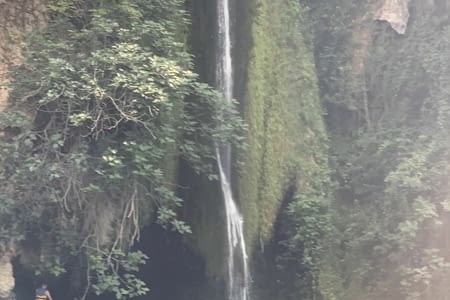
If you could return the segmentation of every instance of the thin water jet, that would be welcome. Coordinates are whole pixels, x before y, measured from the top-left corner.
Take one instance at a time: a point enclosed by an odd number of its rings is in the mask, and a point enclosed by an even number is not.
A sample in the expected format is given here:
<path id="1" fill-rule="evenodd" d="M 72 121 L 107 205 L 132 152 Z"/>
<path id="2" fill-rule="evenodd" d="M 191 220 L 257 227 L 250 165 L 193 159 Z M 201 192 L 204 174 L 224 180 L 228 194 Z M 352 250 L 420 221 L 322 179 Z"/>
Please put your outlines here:
<path id="1" fill-rule="evenodd" d="M 243 219 L 233 198 L 231 184 L 231 146 L 228 144 L 216 146 L 216 152 L 220 176 L 221 187 L 225 205 L 227 244 L 228 244 L 227 265 L 228 300 L 247 300 L 249 297 L 249 274 L 245 241 L 243 230 Z M 231 51 L 230 17 L 229 0 L 218 0 L 218 34 L 216 80 L 216 86 L 226 99 L 231 101 L 233 94 L 233 75 Z"/>

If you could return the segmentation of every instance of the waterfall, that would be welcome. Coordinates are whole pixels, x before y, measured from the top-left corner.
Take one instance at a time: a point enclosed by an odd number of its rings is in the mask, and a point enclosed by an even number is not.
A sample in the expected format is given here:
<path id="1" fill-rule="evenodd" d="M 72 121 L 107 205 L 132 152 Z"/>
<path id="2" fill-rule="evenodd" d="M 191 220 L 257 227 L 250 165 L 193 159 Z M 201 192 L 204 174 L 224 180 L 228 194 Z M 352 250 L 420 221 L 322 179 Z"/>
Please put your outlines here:
<path id="1" fill-rule="evenodd" d="M 247 300 L 249 292 L 249 275 L 245 241 L 243 231 L 243 219 L 239 211 L 233 198 L 231 186 L 231 148 L 229 144 L 219 146 L 216 150 L 218 164 L 220 175 L 220 181 L 225 205 L 227 244 L 228 244 L 227 263 L 228 300 Z M 216 79 L 217 88 L 221 91 L 226 99 L 231 100 L 233 96 L 233 74 L 231 52 L 230 19 L 229 6 L 228 0 L 218 0 L 218 33 Z"/>

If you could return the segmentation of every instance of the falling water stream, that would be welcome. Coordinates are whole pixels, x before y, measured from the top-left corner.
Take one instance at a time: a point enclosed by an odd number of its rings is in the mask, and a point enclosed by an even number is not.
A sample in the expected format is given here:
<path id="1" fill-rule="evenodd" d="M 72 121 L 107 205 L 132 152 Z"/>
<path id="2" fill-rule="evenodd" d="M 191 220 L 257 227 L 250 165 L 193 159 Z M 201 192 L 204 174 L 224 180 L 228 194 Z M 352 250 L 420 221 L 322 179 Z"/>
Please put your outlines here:
<path id="1" fill-rule="evenodd" d="M 228 300 L 247 300 L 249 296 L 249 276 L 246 249 L 245 241 L 243 231 L 243 219 L 239 211 L 233 198 L 231 186 L 231 148 L 229 144 L 219 146 L 216 150 L 220 176 L 221 187 L 225 204 L 227 242 L 228 246 L 227 263 Z M 229 0 L 218 0 L 218 35 L 217 54 L 216 81 L 217 88 L 221 91 L 226 99 L 231 100 L 233 96 L 233 74 L 231 52 L 230 19 L 229 4 Z"/>

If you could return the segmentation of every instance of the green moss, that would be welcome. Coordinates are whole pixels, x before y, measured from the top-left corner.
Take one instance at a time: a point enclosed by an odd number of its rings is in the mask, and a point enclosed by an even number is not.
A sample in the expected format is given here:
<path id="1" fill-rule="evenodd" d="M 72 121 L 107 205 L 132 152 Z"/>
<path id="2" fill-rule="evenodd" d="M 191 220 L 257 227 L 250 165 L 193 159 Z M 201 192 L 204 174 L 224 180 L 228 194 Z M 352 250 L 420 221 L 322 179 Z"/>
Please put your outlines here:
<path id="1" fill-rule="evenodd" d="M 300 194 L 311 193 L 318 185 L 317 174 L 322 174 L 326 160 L 326 138 L 318 93 L 313 55 L 302 19 L 304 12 L 295 1 L 273 0 L 248 0 L 237 3 L 236 32 L 236 42 L 233 55 L 235 66 L 235 94 L 241 105 L 243 117 L 248 125 L 246 140 L 248 146 L 245 153 L 238 153 L 238 159 L 243 162 L 234 179 L 235 192 L 244 216 L 245 230 L 249 254 L 258 246 L 264 246 L 271 236 L 274 222 L 289 184 L 293 181 Z M 191 189 L 187 198 L 186 213 L 193 230 L 191 244 L 205 260 L 208 274 L 219 275 L 223 270 L 224 247 L 223 206 L 219 186 L 190 177 Z M 215 62 L 211 54 L 215 43 L 211 38 L 214 34 L 211 18 L 204 15 L 212 12 L 215 6 L 204 0 L 197 0 L 192 3 L 193 25 L 192 48 L 197 57 L 196 66 L 205 81 L 210 81 L 214 74 L 210 67 Z"/>
<path id="2" fill-rule="evenodd" d="M 314 178 L 309 175 L 322 172 L 326 162 L 326 137 L 318 94 L 312 50 L 308 45 L 302 18 L 303 12 L 296 1 L 262 1 L 255 1 L 255 13 L 252 24 L 252 34 L 253 44 L 250 54 L 247 88 L 243 108 L 244 117 L 249 127 L 247 138 L 248 148 L 241 158 L 245 164 L 239 174 L 238 193 L 245 220 L 246 234 L 250 251 L 258 241 L 261 246 L 270 238 L 274 222 L 289 181 L 295 178 L 301 194 L 308 187 L 314 186 Z"/>
<path id="3" fill-rule="evenodd" d="M 204 258 L 205 262 L 205 271 L 211 277 L 222 276 L 226 254 L 225 238 L 225 228 L 223 210 L 224 212 L 223 202 L 219 193 L 220 186 L 202 177 L 194 176 L 188 172 L 184 174 L 190 177 L 187 181 L 192 180 L 188 192 L 188 202 L 185 206 L 185 212 L 189 219 L 189 223 L 192 229 L 192 234 L 186 237 L 187 241 L 198 255 Z"/>
<path id="4" fill-rule="evenodd" d="M 226 254 L 225 249 L 225 230 L 223 210 L 223 204 L 220 187 L 217 181 L 211 181 L 204 177 L 197 175 L 183 160 L 180 164 L 178 181 L 180 195 L 185 201 L 182 214 L 192 229 L 192 233 L 185 237 L 186 241 L 197 255 L 203 258 L 205 265 L 205 271 L 210 278 L 222 277 Z M 200 75 L 202 81 L 210 84 L 214 84 L 215 64 L 215 47 L 216 5 L 215 1 L 205 0 L 194 0 L 186 2 L 192 21 L 189 28 L 188 45 L 194 56 L 195 71 Z"/>

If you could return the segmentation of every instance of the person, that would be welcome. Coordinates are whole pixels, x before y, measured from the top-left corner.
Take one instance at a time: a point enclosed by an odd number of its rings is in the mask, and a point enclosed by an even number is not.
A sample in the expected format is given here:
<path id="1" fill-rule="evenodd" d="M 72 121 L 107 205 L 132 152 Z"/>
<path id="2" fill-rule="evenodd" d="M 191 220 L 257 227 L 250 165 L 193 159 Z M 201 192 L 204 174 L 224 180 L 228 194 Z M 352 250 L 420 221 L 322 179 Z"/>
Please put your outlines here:
<path id="1" fill-rule="evenodd" d="M 48 286 L 47 284 L 43 284 L 38 288 L 37 288 L 35 292 L 36 296 L 35 295 L 35 300 L 53 300 L 49 291 L 48 290 Z"/>

